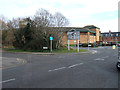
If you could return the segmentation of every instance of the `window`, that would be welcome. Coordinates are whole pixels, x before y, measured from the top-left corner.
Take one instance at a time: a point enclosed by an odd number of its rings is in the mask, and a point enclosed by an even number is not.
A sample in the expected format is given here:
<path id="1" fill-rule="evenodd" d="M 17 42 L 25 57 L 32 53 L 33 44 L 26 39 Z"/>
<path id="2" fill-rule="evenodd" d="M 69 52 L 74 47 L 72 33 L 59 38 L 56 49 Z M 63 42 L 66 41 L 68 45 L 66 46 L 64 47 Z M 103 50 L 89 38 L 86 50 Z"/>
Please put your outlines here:
<path id="1" fill-rule="evenodd" d="M 118 33 L 116 35 L 118 38 Z"/>
<path id="2" fill-rule="evenodd" d="M 111 39 L 112 41 L 112 38 Z"/>
<path id="3" fill-rule="evenodd" d="M 107 33 L 106 36 L 107 38 Z"/>
<path id="4" fill-rule="evenodd" d="M 95 36 L 95 34 L 90 34 L 91 36 Z"/>
<path id="5" fill-rule="evenodd" d="M 113 34 L 111 34 L 111 37 L 113 37 Z"/>

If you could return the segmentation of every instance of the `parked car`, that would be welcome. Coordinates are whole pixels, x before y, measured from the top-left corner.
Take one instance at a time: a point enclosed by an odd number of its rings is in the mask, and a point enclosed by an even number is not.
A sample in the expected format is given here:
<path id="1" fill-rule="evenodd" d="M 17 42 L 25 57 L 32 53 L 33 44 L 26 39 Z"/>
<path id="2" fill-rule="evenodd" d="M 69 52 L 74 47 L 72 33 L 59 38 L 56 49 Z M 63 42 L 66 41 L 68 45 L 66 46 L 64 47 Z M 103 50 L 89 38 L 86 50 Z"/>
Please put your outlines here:
<path id="1" fill-rule="evenodd" d="M 117 44 L 118 47 L 120 47 L 120 44 Z"/>
<path id="2" fill-rule="evenodd" d="M 116 65 L 117 69 L 120 70 L 120 60 L 119 60 Z"/>
<path id="3" fill-rule="evenodd" d="M 120 56 L 117 58 L 119 59 L 116 65 L 117 69 L 120 70 Z"/>

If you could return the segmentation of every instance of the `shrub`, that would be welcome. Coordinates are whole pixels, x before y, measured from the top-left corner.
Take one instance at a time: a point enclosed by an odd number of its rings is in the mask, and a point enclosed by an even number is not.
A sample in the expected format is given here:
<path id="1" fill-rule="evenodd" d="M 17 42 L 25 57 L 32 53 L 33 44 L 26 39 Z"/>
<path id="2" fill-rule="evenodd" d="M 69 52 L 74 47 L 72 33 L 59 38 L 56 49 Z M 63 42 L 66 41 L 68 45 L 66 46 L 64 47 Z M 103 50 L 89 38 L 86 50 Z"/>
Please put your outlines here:
<path id="1" fill-rule="evenodd" d="M 88 47 L 88 43 L 84 43 L 83 42 L 82 47 Z"/>

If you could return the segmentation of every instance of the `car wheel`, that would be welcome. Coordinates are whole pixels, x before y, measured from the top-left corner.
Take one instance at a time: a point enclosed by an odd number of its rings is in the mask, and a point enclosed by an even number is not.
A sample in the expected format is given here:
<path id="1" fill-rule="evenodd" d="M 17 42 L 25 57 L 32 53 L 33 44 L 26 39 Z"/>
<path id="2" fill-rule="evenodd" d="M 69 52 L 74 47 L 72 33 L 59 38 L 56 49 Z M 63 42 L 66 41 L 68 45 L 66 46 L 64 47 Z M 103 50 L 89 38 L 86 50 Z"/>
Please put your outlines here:
<path id="1" fill-rule="evenodd" d="M 120 69 L 120 63 L 117 63 L 116 66 L 119 71 Z"/>

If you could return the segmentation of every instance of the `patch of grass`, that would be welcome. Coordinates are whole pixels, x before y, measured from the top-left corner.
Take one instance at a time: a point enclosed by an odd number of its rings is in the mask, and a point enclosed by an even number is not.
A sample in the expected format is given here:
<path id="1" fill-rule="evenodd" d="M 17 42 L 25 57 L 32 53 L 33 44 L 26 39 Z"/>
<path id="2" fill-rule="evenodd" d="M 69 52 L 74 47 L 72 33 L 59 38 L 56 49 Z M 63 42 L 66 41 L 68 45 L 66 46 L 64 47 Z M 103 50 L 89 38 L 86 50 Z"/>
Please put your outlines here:
<path id="1" fill-rule="evenodd" d="M 73 44 L 69 45 L 69 46 L 73 47 L 77 46 L 75 45 L 77 44 Z M 65 46 L 68 46 L 68 45 L 67 43 Z"/>
<path id="2" fill-rule="evenodd" d="M 18 49 L 2 49 L 6 51 L 18 52 L 28 52 L 30 51 L 26 51 Z"/>
<path id="3" fill-rule="evenodd" d="M 6 48 L 2 49 L 6 51 L 17 52 L 36 52 L 49 53 L 77 53 L 77 49 L 75 50 L 71 49 L 69 52 L 68 49 L 65 47 L 61 47 L 61 48 L 56 50 L 52 50 L 52 52 L 49 51 L 51 50 L 42 50 L 44 51 L 36 50 L 27 50 L 25 51 L 21 49 L 11 49 L 9 48 L 10 49 Z M 79 52 L 86 52 L 88 50 L 80 49 Z"/>

